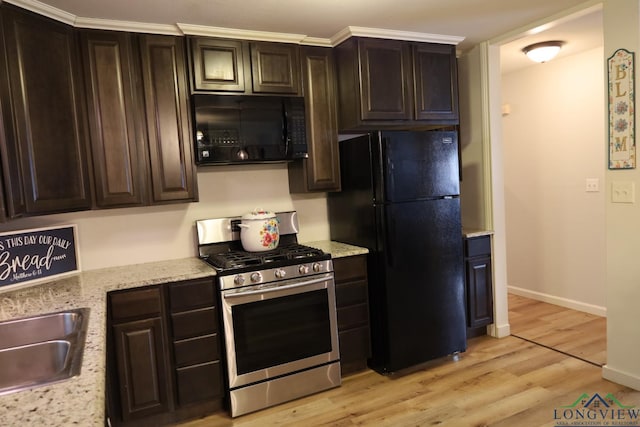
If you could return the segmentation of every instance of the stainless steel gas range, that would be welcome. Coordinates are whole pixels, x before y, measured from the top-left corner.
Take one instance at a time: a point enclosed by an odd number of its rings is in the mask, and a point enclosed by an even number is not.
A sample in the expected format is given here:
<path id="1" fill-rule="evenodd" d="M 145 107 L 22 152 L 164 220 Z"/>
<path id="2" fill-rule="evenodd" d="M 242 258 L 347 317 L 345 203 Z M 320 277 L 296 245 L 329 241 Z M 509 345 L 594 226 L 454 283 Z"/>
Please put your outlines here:
<path id="1" fill-rule="evenodd" d="M 331 254 L 297 243 L 298 224 L 296 212 L 277 213 L 281 241 L 275 250 L 263 252 L 247 252 L 242 249 L 238 225 L 240 218 L 222 218 L 196 221 L 199 256 L 216 269 L 224 337 L 230 410 L 232 416 L 241 415 L 341 385 L 333 270 Z"/>

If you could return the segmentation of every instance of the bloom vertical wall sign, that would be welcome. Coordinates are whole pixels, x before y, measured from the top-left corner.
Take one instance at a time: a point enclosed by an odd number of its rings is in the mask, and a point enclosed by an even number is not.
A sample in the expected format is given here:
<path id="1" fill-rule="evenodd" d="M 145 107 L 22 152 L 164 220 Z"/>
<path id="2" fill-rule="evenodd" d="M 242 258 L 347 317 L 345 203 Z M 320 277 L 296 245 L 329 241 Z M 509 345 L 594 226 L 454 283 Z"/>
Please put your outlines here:
<path id="1" fill-rule="evenodd" d="M 636 167 L 635 128 L 635 98 L 634 75 L 634 53 L 623 49 L 618 49 L 608 60 L 608 98 L 609 120 L 609 169 L 631 169 Z"/>

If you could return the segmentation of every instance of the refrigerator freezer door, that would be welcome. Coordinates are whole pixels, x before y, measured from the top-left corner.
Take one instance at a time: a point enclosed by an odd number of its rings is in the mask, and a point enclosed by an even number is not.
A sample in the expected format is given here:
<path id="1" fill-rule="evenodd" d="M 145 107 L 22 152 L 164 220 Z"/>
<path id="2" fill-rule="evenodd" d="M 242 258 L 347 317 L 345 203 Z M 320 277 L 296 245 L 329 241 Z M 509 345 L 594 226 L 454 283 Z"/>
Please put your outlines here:
<path id="1" fill-rule="evenodd" d="M 376 202 L 394 202 L 459 195 L 459 163 L 457 133 L 448 131 L 426 131 L 422 132 L 410 131 L 396 131 L 394 132 L 382 132 L 377 151 L 380 155 L 378 162 L 382 166 L 381 175 L 377 180 Z"/>
<path id="2" fill-rule="evenodd" d="M 379 315 L 377 325 L 372 323 L 373 354 L 372 367 L 385 372 L 392 372 L 466 349 L 466 334 L 463 257 L 459 198 L 452 198 L 381 205 L 376 207 L 383 243 L 378 259 L 381 263 L 379 277 L 370 277 L 374 282 L 370 289 L 377 294 L 372 296 L 372 320 Z M 375 342 L 378 338 L 386 342 Z"/>

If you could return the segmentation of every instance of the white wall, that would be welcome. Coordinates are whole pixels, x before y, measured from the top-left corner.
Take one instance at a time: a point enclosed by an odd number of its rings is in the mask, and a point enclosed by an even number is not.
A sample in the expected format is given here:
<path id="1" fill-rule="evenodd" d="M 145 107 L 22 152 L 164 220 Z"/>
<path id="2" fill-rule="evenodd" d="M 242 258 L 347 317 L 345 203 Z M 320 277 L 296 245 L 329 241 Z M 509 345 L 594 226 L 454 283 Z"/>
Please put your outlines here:
<path id="1" fill-rule="evenodd" d="M 635 184 L 636 193 L 640 188 L 640 164 L 635 169 L 625 170 L 607 170 L 606 175 L 607 188 L 606 217 L 607 238 L 606 242 L 607 262 L 606 286 L 607 290 L 607 363 L 603 369 L 603 376 L 608 379 L 640 390 L 640 311 L 637 306 L 640 299 L 640 205 L 636 194 L 636 202 L 632 204 L 610 203 L 611 190 L 609 185 L 615 181 L 627 181 Z M 638 67 L 638 54 L 640 46 L 638 35 L 640 31 L 640 2 L 636 0 L 621 1 L 615 0 L 605 0 L 604 5 L 604 32 L 605 48 L 601 66 L 606 69 L 606 58 L 610 57 L 617 49 L 624 48 L 635 53 L 635 78 L 637 91 L 639 78 Z M 601 83 L 600 88 L 604 93 L 607 87 Z M 636 124 L 636 146 L 638 145 L 637 126 Z M 636 123 L 638 122 L 638 114 L 636 109 Z M 636 96 L 636 108 L 639 103 Z"/>
<path id="2" fill-rule="evenodd" d="M 605 78 L 602 65 L 603 47 L 502 75 L 502 102 L 510 108 L 509 115 L 503 114 L 503 133 L 508 283 L 518 293 L 559 304 L 600 314 L 606 312 L 605 187 L 604 176 L 606 163 L 604 145 L 606 129 L 604 119 L 606 102 L 602 87 Z M 586 178 L 598 178 L 600 185 L 600 192 L 585 192 Z"/>
<path id="3" fill-rule="evenodd" d="M 329 239 L 329 231 L 325 192 L 314 195 L 289 195 L 287 164 L 269 165 L 218 166 L 202 167 L 198 169 L 199 202 L 140 208 L 128 208 L 90 211 L 20 219 L 0 225 L 0 232 L 62 224 L 78 224 L 81 268 L 86 270 L 171 259 L 185 258 L 197 255 L 195 220 L 240 215 L 257 207 L 278 211 L 298 210 L 300 233 L 298 237 L 300 242 Z"/>
<path id="4" fill-rule="evenodd" d="M 483 230 L 492 228 L 488 225 L 491 221 L 487 212 L 488 186 L 491 182 L 486 182 L 485 178 L 487 174 L 485 162 L 485 142 L 486 136 L 484 130 L 486 100 L 482 95 L 483 70 L 482 61 L 483 51 L 479 45 L 458 58 L 458 70 L 460 109 L 460 134 L 459 139 L 462 170 L 462 179 L 460 187 L 461 213 L 463 228 Z"/>

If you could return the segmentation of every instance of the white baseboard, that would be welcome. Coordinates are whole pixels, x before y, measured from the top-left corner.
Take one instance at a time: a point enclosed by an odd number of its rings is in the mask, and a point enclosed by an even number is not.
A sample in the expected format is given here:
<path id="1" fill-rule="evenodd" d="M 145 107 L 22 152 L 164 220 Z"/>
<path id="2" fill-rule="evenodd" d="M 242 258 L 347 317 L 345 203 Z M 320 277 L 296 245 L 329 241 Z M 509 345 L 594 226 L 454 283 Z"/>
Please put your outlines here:
<path id="1" fill-rule="evenodd" d="M 497 338 L 502 338 L 510 335 L 510 324 L 508 323 L 506 324 L 500 325 L 492 324 L 487 326 L 487 335 Z"/>
<path id="2" fill-rule="evenodd" d="M 629 374 L 629 373 L 618 370 L 607 365 L 604 365 L 602 369 L 602 377 L 610 381 L 632 388 L 636 390 L 640 390 L 640 377 Z"/>
<path id="3" fill-rule="evenodd" d="M 521 296 L 564 307 L 592 314 L 603 317 L 606 317 L 606 307 L 598 306 L 578 301 L 529 290 L 512 286 L 508 286 L 508 292 Z"/>

